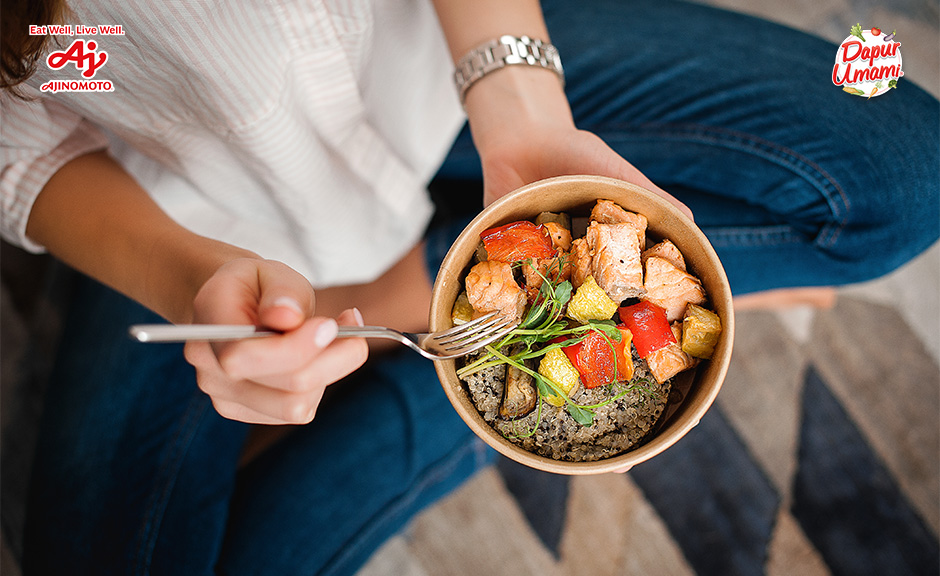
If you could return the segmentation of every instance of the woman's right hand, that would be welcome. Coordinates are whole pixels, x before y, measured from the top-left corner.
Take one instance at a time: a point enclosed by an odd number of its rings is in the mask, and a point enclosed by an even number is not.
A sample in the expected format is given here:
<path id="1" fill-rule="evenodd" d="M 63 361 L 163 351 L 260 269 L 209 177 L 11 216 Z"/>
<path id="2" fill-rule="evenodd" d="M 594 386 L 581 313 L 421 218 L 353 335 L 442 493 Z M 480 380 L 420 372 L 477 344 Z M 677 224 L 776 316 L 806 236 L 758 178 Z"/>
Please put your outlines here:
<path id="1" fill-rule="evenodd" d="M 196 368 L 198 385 L 211 399 L 216 410 L 224 417 L 249 423 L 270 424 L 303 424 L 311 421 L 327 386 L 341 379 L 361 366 L 369 356 L 366 341 L 358 338 L 335 339 L 338 324 L 349 325 L 363 324 L 357 309 L 347 309 L 335 319 L 314 316 L 316 301 L 313 289 L 303 276 L 282 263 L 252 258 L 242 258 L 225 263 L 200 289 L 194 301 L 193 321 L 197 323 L 228 324 L 252 324 L 283 333 L 276 336 L 222 343 L 188 342 L 185 348 L 186 360 Z"/>

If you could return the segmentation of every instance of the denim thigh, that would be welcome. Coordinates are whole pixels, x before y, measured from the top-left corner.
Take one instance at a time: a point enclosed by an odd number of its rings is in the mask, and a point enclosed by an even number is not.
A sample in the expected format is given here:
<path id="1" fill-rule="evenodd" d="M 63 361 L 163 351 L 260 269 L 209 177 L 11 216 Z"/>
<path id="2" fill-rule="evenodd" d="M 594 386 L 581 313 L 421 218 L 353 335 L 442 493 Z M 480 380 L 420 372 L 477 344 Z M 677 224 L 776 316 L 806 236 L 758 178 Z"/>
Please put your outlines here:
<path id="1" fill-rule="evenodd" d="M 296 427 L 289 436 L 243 468 L 237 466 L 248 426 L 221 418 L 195 383 L 194 369 L 185 362 L 180 345 L 136 343 L 126 335 L 130 324 L 161 321 L 158 317 L 125 297 L 81 275 L 69 307 L 61 349 L 47 393 L 27 509 L 24 564 L 28 574 L 351 574 L 390 536 L 402 528 L 415 513 L 447 493 L 492 461 L 494 453 L 475 437 L 449 404 L 430 361 L 405 348 L 377 356 L 347 379 L 330 387 L 312 424 Z M 429 267 L 435 270 L 465 221 L 435 230 L 428 238 Z"/>
<path id="2" fill-rule="evenodd" d="M 27 574 L 210 574 L 221 544 L 237 462 L 247 426 L 221 418 L 195 383 L 194 369 L 184 361 L 181 345 L 141 344 L 128 338 L 129 324 L 161 320 L 138 304 L 84 276 L 77 275 L 59 351 L 46 395 L 29 493 L 24 541 L 24 569 Z"/>
<path id="3" fill-rule="evenodd" d="M 435 373 L 434 364 L 408 349 L 404 348 L 373 357 L 361 370 L 328 388 L 315 419 L 251 463 L 239 476 L 232 504 L 232 515 L 219 567 L 220 574 L 250 575 L 353 574 L 384 541 L 405 526 L 409 519 L 491 462 L 496 454 L 471 432 L 450 404 Z M 433 228 L 426 239 L 429 270 L 437 270 L 448 248 L 468 221 L 457 219 Z"/>
<path id="4" fill-rule="evenodd" d="M 940 107 L 937 100 L 905 78 L 896 89 L 871 101 L 849 95 L 830 82 L 837 46 L 807 34 L 755 18 L 710 7 L 673 0 L 594 0 L 582 3 L 543 1 L 552 41 L 558 46 L 566 69 L 566 90 L 578 126 L 596 133 L 655 182 L 689 205 L 724 263 L 735 294 L 783 286 L 836 285 L 869 279 L 889 272 L 927 248 L 940 234 L 938 193 L 940 174 Z M 440 171 L 441 178 L 480 178 L 479 162 L 466 129 Z"/>

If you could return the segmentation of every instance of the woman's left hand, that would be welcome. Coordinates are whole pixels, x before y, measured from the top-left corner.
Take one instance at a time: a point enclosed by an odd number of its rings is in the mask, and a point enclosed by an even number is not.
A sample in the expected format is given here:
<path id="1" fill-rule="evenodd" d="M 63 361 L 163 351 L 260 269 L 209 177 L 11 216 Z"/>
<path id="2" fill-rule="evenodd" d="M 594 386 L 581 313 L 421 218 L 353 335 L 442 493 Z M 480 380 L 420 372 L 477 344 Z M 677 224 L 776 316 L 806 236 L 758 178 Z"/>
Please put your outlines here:
<path id="1" fill-rule="evenodd" d="M 664 197 L 691 218 L 693 214 L 685 205 L 657 186 L 635 167 L 617 153 L 595 134 L 575 127 L 566 98 L 554 73 L 522 67 L 507 67 L 482 80 L 468 91 L 466 105 L 472 134 L 482 162 L 484 181 L 484 201 L 487 205 L 519 187 L 546 178 L 564 175 L 587 174 L 617 178 L 648 189 Z"/>
<path id="2" fill-rule="evenodd" d="M 685 205 L 650 181 L 644 174 L 614 151 L 595 134 L 572 127 L 568 129 L 552 129 L 528 132 L 525 138 L 531 142 L 526 146 L 508 142 L 497 150 L 491 150 L 483 163 L 484 185 L 484 202 L 488 204 L 521 186 L 546 178 L 563 175 L 585 174 L 612 177 L 635 184 L 659 194 L 671 202 L 691 218 L 693 214 Z"/>

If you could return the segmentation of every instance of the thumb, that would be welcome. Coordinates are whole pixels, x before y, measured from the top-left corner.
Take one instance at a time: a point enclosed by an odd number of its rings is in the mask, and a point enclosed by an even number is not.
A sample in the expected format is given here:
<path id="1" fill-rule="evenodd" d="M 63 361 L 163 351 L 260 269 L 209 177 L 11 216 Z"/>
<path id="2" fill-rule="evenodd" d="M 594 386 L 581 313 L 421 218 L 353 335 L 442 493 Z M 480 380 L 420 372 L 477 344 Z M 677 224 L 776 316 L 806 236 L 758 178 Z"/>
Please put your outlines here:
<path id="1" fill-rule="evenodd" d="M 582 131 L 582 134 L 588 134 L 588 143 L 589 150 L 593 144 L 596 152 L 590 155 L 591 161 L 596 162 L 594 169 L 597 174 L 620 179 L 645 188 L 667 200 L 689 218 L 693 220 L 693 213 L 685 204 L 664 190 L 654 183 L 636 167 L 611 148 L 599 137 L 592 133 Z"/>
<path id="2" fill-rule="evenodd" d="M 260 296 L 258 307 L 258 317 L 261 325 L 279 331 L 288 331 L 299 327 L 308 318 L 314 316 L 315 306 L 315 295 L 312 286 L 302 275 L 285 265 L 275 262 L 271 262 L 259 268 L 259 280 Z"/>

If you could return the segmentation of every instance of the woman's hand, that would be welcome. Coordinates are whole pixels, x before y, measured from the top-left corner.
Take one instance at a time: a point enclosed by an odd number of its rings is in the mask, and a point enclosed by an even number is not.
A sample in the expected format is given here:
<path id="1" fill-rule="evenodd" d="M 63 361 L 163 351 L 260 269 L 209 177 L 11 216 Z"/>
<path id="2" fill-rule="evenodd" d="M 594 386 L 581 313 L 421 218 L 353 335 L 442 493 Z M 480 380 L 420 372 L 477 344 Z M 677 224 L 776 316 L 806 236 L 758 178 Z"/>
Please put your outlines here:
<path id="1" fill-rule="evenodd" d="M 594 134 L 575 127 L 568 103 L 556 76 L 552 72 L 524 67 L 508 67 L 483 78 L 467 92 L 466 107 L 475 144 L 481 155 L 484 179 L 484 202 L 488 204 L 519 187 L 541 179 L 562 175 L 585 174 L 605 176 L 624 180 L 658 193 L 691 217 L 691 212 L 686 206 L 651 182 L 648 178 Z"/>
<path id="2" fill-rule="evenodd" d="M 635 184 L 659 194 L 674 204 L 688 216 L 693 216 L 686 206 L 651 182 L 645 175 L 615 152 L 595 134 L 570 127 L 534 126 L 524 134 L 528 144 L 524 146 L 513 138 L 508 138 L 497 146 L 488 149 L 483 160 L 484 190 L 484 202 L 488 204 L 521 186 L 546 178 L 563 175 L 586 174 L 612 177 Z"/>
<path id="3" fill-rule="evenodd" d="M 185 348 L 186 359 L 196 368 L 199 387 L 211 397 L 215 409 L 224 417 L 245 422 L 265 424 L 304 424 L 313 419 L 326 387 L 359 368 L 367 360 L 368 348 L 364 339 L 335 339 L 338 324 L 349 325 L 362 324 L 361 317 L 356 309 L 346 310 L 335 319 L 314 316 L 316 300 L 312 287 L 301 275 L 281 263 L 252 258 L 245 258 L 227 262 L 205 283 L 195 298 L 193 318 L 196 323 L 233 324 L 252 324 L 282 332 L 278 336 L 224 343 L 188 342 Z"/>

